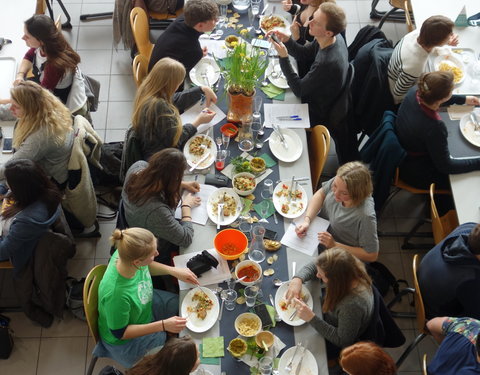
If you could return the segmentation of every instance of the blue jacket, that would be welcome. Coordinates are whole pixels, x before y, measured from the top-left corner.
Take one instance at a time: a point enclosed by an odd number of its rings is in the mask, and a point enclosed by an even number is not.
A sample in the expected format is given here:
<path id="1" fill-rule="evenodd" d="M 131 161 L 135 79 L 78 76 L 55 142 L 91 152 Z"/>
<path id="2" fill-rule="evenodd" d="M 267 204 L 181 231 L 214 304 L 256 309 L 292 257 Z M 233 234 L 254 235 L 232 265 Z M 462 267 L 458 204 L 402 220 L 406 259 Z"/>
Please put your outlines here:
<path id="1" fill-rule="evenodd" d="M 441 316 L 460 317 L 465 316 L 480 320 L 480 262 L 476 256 L 470 252 L 467 243 L 468 236 L 477 223 L 465 223 L 458 227 L 442 241 L 426 254 L 422 260 L 418 274 L 420 287 L 428 319 Z"/>
<path id="2" fill-rule="evenodd" d="M 53 225 L 59 216 L 61 211 L 60 204 L 53 215 L 49 215 L 47 207 L 43 202 L 38 201 L 25 208 L 14 217 L 7 235 L 0 237 L 0 260 L 10 260 L 15 268 L 15 274 L 21 271 L 30 259 L 37 244 L 42 235 L 47 232 L 50 226 Z"/>

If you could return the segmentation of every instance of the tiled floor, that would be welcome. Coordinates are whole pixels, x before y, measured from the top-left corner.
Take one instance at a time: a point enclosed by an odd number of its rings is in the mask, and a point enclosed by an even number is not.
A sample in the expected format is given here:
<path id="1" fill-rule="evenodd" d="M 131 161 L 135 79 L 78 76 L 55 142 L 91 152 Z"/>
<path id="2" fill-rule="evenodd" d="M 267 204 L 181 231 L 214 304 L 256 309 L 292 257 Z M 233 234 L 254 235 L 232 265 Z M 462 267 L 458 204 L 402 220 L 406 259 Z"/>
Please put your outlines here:
<path id="1" fill-rule="evenodd" d="M 101 103 L 98 111 L 92 114 L 96 130 L 107 142 L 123 140 L 125 130 L 129 127 L 135 87 L 131 74 L 131 65 L 130 53 L 119 46 L 118 50 L 113 47 L 112 26 L 111 20 L 79 22 L 79 14 L 111 11 L 115 0 L 63 0 L 72 17 L 73 30 L 64 33 L 69 41 L 82 57 L 82 70 L 101 82 Z M 50 329 L 43 329 L 34 325 L 20 313 L 11 313 L 12 325 L 15 332 L 15 348 L 11 358 L 0 362 L 1 374 L 44 375 L 53 375 L 58 374 L 81 375 L 85 373 L 93 346 L 93 339 L 89 338 L 86 324 L 75 319 L 67 312 L 63 321 L 56 321 Z M 79 278 L 85 276 L 93 265 L 107 262 L 109 247 L 108 238 L 114 227 L 114 222 L 101 222 L 102 239 L 98 240 L 86 240 L 78 241 L 76 257 L 69 262 L 69 272 L 71 276 Z M 400 194 L 386 211 L 379 224 L 381 230 L 393 230 L 411 224 L 419 210 L 418 199 L 407 194 Z M 411 262 L 414 252 L 401 251 L 398 238 L 382 238 L 380 261 L 387 265 L 398 278 L 405 278 L 412 284 Z M 369 18 L 370 8 L 370 0 L 340 0 L 336 2 L 346 10 L 348 21 L 347 42 L 350 43 L 360 28 L 372 22 Z M 431 359 L 436 348 L 430 338 L 426 338 L 407 360 L 401 369 L 402 373 L 420 373 L 420 356 L 426 352 Z M 405 25 L 387 22 L 382 29 L 394 43 L 406 33 Z M 407 337 L 408 341 L 412 340 L 416 333 L 413 320 L 398 320 Z M 9 274 L 3 271 L 0 275 L 0 285 L 3 285 L 2 300 L 8 300 L 11 290 L 8 285 Z M 100 360 L 96 368 L 98 372 L 109 360 Z M 396 360 L 403 348 L 390 351 Z M 335 170 L 334 163 L 329 163 L 332 174 Z M 55 3 L 55 12 L 59 15 L 59 6 Z M 384 0 L 380 8 L 388 8 Z M 404 301 L 404 309 L 412 308 Z"/>

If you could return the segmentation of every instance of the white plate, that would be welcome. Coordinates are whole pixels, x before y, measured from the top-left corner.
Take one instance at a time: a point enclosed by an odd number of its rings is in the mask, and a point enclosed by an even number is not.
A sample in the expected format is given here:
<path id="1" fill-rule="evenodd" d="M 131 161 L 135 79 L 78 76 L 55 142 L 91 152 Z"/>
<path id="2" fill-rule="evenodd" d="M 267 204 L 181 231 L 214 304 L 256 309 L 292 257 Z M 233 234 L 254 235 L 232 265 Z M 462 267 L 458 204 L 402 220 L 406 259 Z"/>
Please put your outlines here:
<path id="1" fill-rule="evenodd" d="M 474 130 L 474 126 L 470 118 L 470 114 L 466 114 L 468 115 L 463 116 L 459 124 L 461 133 L 465 138 L 468 141 L 472 144 L 478 147 L 480 147 L 480 135 L 475 134 Z M 477 118 L 479 117 L 478 115 Z"/>
<path id="2" fill-rule="evenodd" d="M 275 298 L 275 307 L 279 315 L 283 321 L 289 325 L 294 326 L 298 326 L 302 325 L 306 322 L 296 316 L 291 322 L 289 318 L 296 309 L 292 306 L 288 306 L 287 310 L 283 310 L 280 306 L 280 301 L 285 300 L 285 296 L 288 290 L 289 282 L 286 282 L 279 287 L 276 293 Z M 306 297 L 308 294 L 308 299 L 306 303 L 309 308 L 313 310 L 313 301 L 312 296 L 309 290 L 302 284 L 302 292 Z M 279 365 L 279 369 L 281 368 Z"/>
<path id="3" fill-rule="evenodd" d="M 220 70 L 215 60 L 211 57 L 207 56 L 202 58 L 190 71 L 189 76 L 192 82 L 197 86 L 207 86 L 212 87 L 218 80 L 220 76 Z M 208 83 L 204 76 L 201 76 L 205 74 L 208 79 Z"/>
<path id="4" fill-rule="evenodd" d="M 287 80 L 282 71 L 280 65 L 276 60 L 277 59 L 270 59 L 267 68 L 266 67 L 265 75 L 274 86 L 284 89 L 290 88 L 289 87 Z M 274 78 L 271 74 L 275 72 L 280 75 L 279 76 Z"/>
<path id="5" fill-rule="evenodd" d="M 461 60 L 461 56 L 457 54 L 450 54 L 446 55 L 441 55 L 435 58 L 434 63 L 435 70 L 438 71 L 440 70 L 439 67 L 442 62 L 446 62 L 445 63 L 458 68 L 462 71 L 463 75 L 461 79 L 457 82 L 456 81 L 455 85 L 458 85 L 462 83 L 465 79 L 466 72 L 465 71 L 465 67 L 462 61 Z"/>
<path id="6" fill-rule="evenodd" d="M 287 372 L 285 368 L 293 356 L 295 351 L 296 347 L 291 347 L 283 353 L 280 359 L 278 366 L 279 371 L 279 375 L 287 375 L 296 374 L 297 367 L 299 363 L 301 358 L 303 357 L 300 374 L 303 375 L 318 375 L 318 367 L 317 362 L 314 356 L 308 349 L 304 348 L 299 348 L 296 356 L 293 362 L 292 367 L 292 373 Z"/>
<path id="7" fill-rule="evenodd" d="M 274 14 L 271 16 L 276 17 L 278 17 L 280 19 L 284 22 L 285 26 L 281 27 L 274 27 L 271 29 L 267 31 L 267 30 L 260 26 L 261 29 L 264 34 L 271 30 L 277 30 L 282 32 L 288 35 L 291 35 L 290 26 L 291 25 L 289 21 L 284 17 L 278 14 Z M 259 25 L 261 25 L 264 18 L 270 16 L 261 16 L 260 18 Z"/>
<path id="8" fill-rule="evenodd" d="M 226 193 L 232 197 L 233 197 L 236 203 L 236 212 L 226 217 L 221 215 L 220 218 L 220 225 L 224 226 L 233 223 L 237 219 L 240 214 L 242 210 L 242 205 L 241 200 L 237 193 L 233 189 L 229 188 L 220 188 L 209 196 L 207 203 L 207 213 L 210 219 L 216 224 L 218 223 L 218 217 L 213 211 L 213 204 L 218 202 L 220 196 Z"/>
<path id="9" fill-rule="evenodd" d="M 188 165 L 192 168 L 205 154 L 205 152 L 210 152 L 210 156 L 205 160 L 198 166 L 195 168 L 199 170 L 207 168 L 211 166 L 215 160 L 216 154 L 216 145 L 214 141 L 211 137 L 202 134 L 198 134 L 188 140 L 184 147 L 183 152 L 186 158 Z M 190 153 L 189 149 L 190 145 L 196 138 L 204 138 L 210 140 L 210 147 L 205 149 L 203 155 L 194 155 Z"/>
<path id="10" fill-rule="evenodd" d="M 273 201 L 275 208 L 278 213 L 284 217 L 293 219 L 298 217 L 302 215 L 305 211 L 308 204 L 308 200 L 306 192 L 302 186 L 298 182 L 296 190 L 299 190 L 303 193 L 301 199 L 294 200 L 293 197 L 288 204 L 287 196 L 282 196 L 280 197 L 276 194 L 281 191 L 284 185 L 290 187 L 291 181 L 283 181 L 278 184 L 275 188 L 273 194 Z M 288 213 L 282 212 L 282 205 L 286 203 L 289 207 Z"/>
<path id="11" fill-rule="evenodd" d="M 302 154 L 303 150 L 303 145 L 301 140 L 299 136 L 294 131 L 290 129 L 282 128 L 281 131 L 285 139 L 288 149 L 285 148 L 280 140 L 280 138 L 276 132 L 272 132 L 268 142 L 270 149 L 274 155 L 277 159 L 286 162 L 293 162 L 299 159 Z"/>
<path id="12" fill-rule="evenodd" d="M 219 315 L 220 308 L 219 307 L 219 302 L 217 298 L 213 292 L 208 288 L 204 287 L 200 289 L 201 288 L 197 288 L 191 289 L 185 296 L 182 302 L 181 309 L 181 316 L 185 317 L 189 314 L 186 307 L 194 307 L 197 303 L 196 301 L 192 301 L 192 297 L 197 291 L 202 290 L 206 293 L 213 303 L 212 309 L 207 312 L 207 316 L 203 320 L 198 318 L 196 313 L 191 313 L 188 317 L 186 327 L 193 332 L 204 332 L 210 329 L 216 322 Z"/>

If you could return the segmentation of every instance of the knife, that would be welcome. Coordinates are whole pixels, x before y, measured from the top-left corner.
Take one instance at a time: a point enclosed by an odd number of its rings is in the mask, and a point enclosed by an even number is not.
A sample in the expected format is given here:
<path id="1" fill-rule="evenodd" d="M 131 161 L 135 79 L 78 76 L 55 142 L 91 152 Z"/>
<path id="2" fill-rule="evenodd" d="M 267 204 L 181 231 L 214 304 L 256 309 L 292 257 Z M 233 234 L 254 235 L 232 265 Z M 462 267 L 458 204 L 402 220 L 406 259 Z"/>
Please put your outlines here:
<path id="1" fill-rule="evenodd" d="M 300 372 L 301 368 L 301 367 L 305 352 L 305 348 L 304 348 L 298 364 L 295 372 L 296 375 L 300 375 L 301 371 Z"/>
<path id="2" fill-rule="evenodd" d="M 289 189 L 287 192 L 288 196 L 287 197 L 287 203 L 290 204 L 292 197 L 292 192 L 294 191 L 292 191 L 295 180 L 295 176 L 293 176 L 291 182 Z"/>
<path id="3" fill-rule="evenodd" d="M 204 161 L 210 156 L 210 152 L 208 150 L 203 157 L 189 169 L 189 172 L 191 172 L 195 169 Z"/>
<path id="4" fill-rule="evenodd" d="M 278 136 L 281 142 L 285 149 L 288 149 L 288 146 L 283 135 L 280 130 L 278 126 L 279 125 L 272 124 L 272 129 L 273 127 L 274 131 Z"/>

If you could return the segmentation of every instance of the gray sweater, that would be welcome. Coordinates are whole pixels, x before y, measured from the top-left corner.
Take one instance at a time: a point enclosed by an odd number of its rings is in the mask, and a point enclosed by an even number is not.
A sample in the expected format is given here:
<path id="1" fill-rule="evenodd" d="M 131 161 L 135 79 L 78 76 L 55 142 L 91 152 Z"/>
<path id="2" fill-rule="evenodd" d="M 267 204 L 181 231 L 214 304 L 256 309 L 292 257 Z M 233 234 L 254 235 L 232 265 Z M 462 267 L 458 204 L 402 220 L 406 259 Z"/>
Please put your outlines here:
<path id="1" fill-rule="evenodd" d="M 124 207 L 125 217 L 129 227 L 141 227 L 149 230 L 157 237 L 158 241 L 157 248 L 159 252 L 173 244 L 182 247 L 188 247 L 192 242 L 194 231 L 191 222 L 185 221 L 179 221 L 175 219 L 174 210 L 169 207 L 164 201 L 163 194 L 149 200 L 144 205 L 137 205 L 130 201 L 124 189 L 122 192 L 122 198 Z M 138 161 L 131 166 L 126 175 L 124 187 L 128 184 L 130 176 L 146 168 L 149 164 L 144 161 Z"/>
<path id="2" fill-rule="evenodd" d="M 373 314 L 374 300 L 373 293 L 371 288 L 358 287 L 353 290 L 352 293 L 343 298 L 336 306 L 333 311 L 325 313 L 323 319 L 316 316 L 308 323 L 327 340 L 336 346 L 343 348 L 353 344 L 366 329 L 369 324 Z M 304 282 L 310 280 L 315 279 L 317 271 L 316 265 L 312 262 L 303 267 L 295 276 L 299 278 Z"/>

